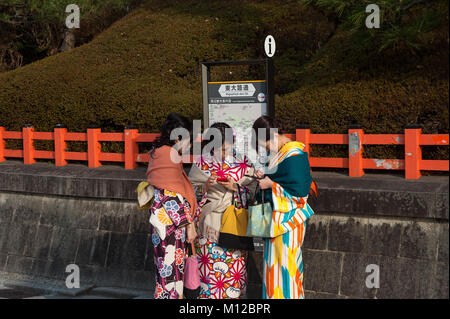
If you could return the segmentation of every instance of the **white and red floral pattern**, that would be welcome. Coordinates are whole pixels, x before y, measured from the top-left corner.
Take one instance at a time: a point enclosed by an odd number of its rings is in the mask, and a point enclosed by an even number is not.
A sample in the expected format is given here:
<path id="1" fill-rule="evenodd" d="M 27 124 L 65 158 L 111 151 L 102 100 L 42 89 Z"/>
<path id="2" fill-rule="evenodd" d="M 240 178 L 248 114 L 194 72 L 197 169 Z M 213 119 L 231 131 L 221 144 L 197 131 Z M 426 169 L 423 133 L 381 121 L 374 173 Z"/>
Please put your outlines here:
<path id="1" fill-rule="evenodd" d="M 208 240 L 204 237 L 200 237 L 195 245 L 199 263 L 200 278 L 201 284 L 200 299 L 240 299 L 246 294 L 247 282 L 247 263 L 248 253 L 245 251 L 222 248 L 215 243 Z"/>

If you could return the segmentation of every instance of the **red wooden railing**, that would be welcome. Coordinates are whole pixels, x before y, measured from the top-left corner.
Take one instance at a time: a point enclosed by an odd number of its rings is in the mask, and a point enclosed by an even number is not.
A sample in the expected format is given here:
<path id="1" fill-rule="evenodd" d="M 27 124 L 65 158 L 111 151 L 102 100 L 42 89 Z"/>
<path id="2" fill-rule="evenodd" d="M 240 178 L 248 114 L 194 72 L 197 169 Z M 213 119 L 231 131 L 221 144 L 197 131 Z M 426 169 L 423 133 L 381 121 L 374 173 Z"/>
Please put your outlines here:
<path id="1" fill-rule="evenodd" d="M 404 170 L 406 179 L 418 179 L 421 175 L 421 170 L 444 171 L 449 171 L 449 160 L 423 160 L 421 154 L 421 145 L 449 145 L 449 134 L 422 134 L 420 126 L 412 126 L 405 128 L 404 134 L 365 134 L 362 128 L 355 126 L 350 126 L 347 134 L 312 134 L 307 127 L 297 128 L 295 134 L 287 134 L 291 139 L 303 142 L 305 146 L 305 151 L 309 153 L 311 144 L 333 144 L 348 145 L 349 153 L 348 158 L 340 158 L 310 157 L 311 167 L 334 168 L 348 168 L 350 177 L 359 177 L 364 175 L 364 169 Z M 37 159 L 55 159 L 55 166 L 63 166 L 67 164 L 67 160 L 87 161 L 89 167 L 100 167 L 102 161 L 124 162 L 125 169 L 133 169 L 137 167 L 139 162 L 144 163 L 149 161 L 148 154 L 139 154 L 138 149 L 138 142 L 151 142 L 159 135 L 154 133 L 140 133 L 136 127 L 126 127 L 123 133 L 103 133 L 99 127 L 92 126 L 88 128 L 86 133 L 79 133 L 67 132 L 66 128 L 60 125 L 56 125 L 53 132 L 35 132 L 32 125 L 26 124 L 21 131 L 6 131 L 4 127 L 0 127 L 0 163 L 8 158 L 23 158 L 25 164 L 32 164 Z M 405 153 L 405 159 L 371 159 L 362 157 L 364 145 L 404 145 Z M 101 142 L 125 142 L 125 153 L 107 153 L 101 152 Z M 88 152 L 68 152 L 66 141 L 80 141 L 87 142 Z M 35 150 L 33 140 L 54 140 L 54 151 Z M 23 150 L 6 149 L 5 144 L 6 139 L 23 140 Z"/>

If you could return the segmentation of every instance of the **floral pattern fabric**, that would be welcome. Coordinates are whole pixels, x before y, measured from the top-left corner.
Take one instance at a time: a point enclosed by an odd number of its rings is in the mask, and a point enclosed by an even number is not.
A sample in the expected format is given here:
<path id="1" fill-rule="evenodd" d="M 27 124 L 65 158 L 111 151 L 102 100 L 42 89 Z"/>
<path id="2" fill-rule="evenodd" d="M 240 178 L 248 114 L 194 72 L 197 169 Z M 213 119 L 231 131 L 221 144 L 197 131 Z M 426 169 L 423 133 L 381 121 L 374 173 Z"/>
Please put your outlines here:
<path id="1" fill-rule="evenodd" d="M 195 160 L 195 165 L 202 169 L 204 173 L 210 176 L 216 176 L 220 178 L 232 177 L 236 182 L 243 177 L 247 169 L 253 165 L 251 163 L 245 155 L 242 159 L 233 149 L 233 154 L 226 157 L 223 161 L 214 156 L 208 155 L 204 155 L 198 156 Z"/>
<path id="2" fill-rule="evenodd" d="M 215 156 L 203 155 L 196 158 L 194 162 L 207 176 L 216 176 L 219 178 L 225 178 L 229 176 L 236 182 L 237 182 L 244 176 L 246 172 L 252 165 L 245 155 L 242 159 L 233 149 L 233 155 L 228 157 L 223 161 L 218 160 Z M 234 198 L 233 199 L 234 204 L 237 209 L 247 207 L 247 202 L 251 195 L 247 186 L 239 186 L 240 195 L 236 192 L 233 193 Z M 201 186 L 194 186 L 194 190 L 197 200 L 199 210 L 207 201 L 207 192 L 204 191 L 203 185 Z M 198 222 L 198 219 L 193 221 Z"/>
<path id="3" fill-rule="evenodd" d="M 235 249 L 228 249 L 220 247 L 215 243 L 202 236 L 197 240 L 195 245 L 199 263 L 200 279 L 201 286 L 199 299 L 239 299 L 246 295 L 247 281 L 247 266 L 248 252 Z"/>
<path id="4" fill-rule="evenodd" d="M 200 279 L 201 284 L 200 299 L 240 299 L 246 295 L 247 281 L 247 266 L 248 252 L 236 249 L 229 249 L 218 246 L 215 242 L 208 240 L 206 237 L 202 236 L 196 240 L 195 245 L 199 263 Z M 248 168 L 252 166 L 245 156 L 242 160 L 234 151 L 232 156 L 230 156 L 223 161 L 220 161 L 213 156 L 202 156 L 196 159 L 195 163 L 207 176 L 217 176 L 220 178 L 228 176 L 232 177 L 235 182 L 239 181 L 244 175 Z M 239 186 L 240 195 L 235 191 L 233 200 L 236 208 L 246 208 L 250 192 L 248 188 L 244 186 Z M 201 209 L 208 200 L 207 195 L 202 186 L 194 186 L 194 191 L 196 192 L 198 207 L 194 220 L 195 225 L 198 227 L 198 214 L 201 214 Z"/>
<path id="5" fill-rule="evenodd" d="M 156 270 L 156 287 L 154 297 L 156 299 L 177 299 L 182 298 L 183 294 L 184 264 L 185 266 L 185 248 L 186 230 L 184 226 L 191 221 L 189 202 L 176 193 L 160 189 L 155 189 L 154 201 L 150 209 L 151 217 L 151 236 L 154 249 L 154 259 Z"/>

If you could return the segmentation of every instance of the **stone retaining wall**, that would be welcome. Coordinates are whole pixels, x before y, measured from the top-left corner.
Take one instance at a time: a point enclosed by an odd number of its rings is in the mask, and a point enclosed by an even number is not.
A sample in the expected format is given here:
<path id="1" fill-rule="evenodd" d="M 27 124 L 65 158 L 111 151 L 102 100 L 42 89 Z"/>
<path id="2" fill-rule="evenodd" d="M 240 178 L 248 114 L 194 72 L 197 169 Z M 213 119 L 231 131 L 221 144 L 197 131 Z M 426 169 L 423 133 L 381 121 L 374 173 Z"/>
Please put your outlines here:
<path id="1" fill-rule="evenodd" d="M 381 175 L 368 175 L 354 180 L 340 174 L 316 172 L 314 176 L 318 184 L 320 193 L 319 201 L 309 201 L 316 213 L 308 222 L 303 252 L 306 298 L 448 298 L 448 216 L 449 190 L 448 177 L 423 177 L 417 181 L 408 181 L 399 176 Z M 145 168 L 141 167 L 132 171 L 110 166 L 92 169 L 77 164 L 60 167 L 44 164 L 24 165 L 14 162 L 0 163 L 0 276 L 17 275 L 66 280 L 65 266 L 75 262 L 80 268 L 82 283 L 152 290 L 154 285 L 152 242 L 149 235 L 148 212 L 136 210 L 134 190 L 137 184 L 145 175 Z M 261 291 L 261 252 L 252 252 L 249 264 L 249 297 L 259 298 Z M 380 288 L 366 288 L 366 267 L 370 264 L 379 265 Z"/>

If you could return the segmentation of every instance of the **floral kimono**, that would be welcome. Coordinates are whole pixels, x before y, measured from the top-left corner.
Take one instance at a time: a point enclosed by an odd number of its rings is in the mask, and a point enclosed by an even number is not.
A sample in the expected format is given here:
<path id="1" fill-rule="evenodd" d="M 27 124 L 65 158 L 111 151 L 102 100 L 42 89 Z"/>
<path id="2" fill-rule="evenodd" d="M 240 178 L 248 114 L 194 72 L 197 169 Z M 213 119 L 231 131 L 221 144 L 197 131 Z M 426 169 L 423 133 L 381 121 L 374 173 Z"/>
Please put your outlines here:
<path id="1" fill-rule="evenodd" d="M 312 181 L 307 153 L 303 152 L 304 144 L 297 142 L 287 142 L 269 162 L 269 170 L 276 170 L 271 174 L 266 174 L 274 181 L 272 189 L 265 191 L 265 197 L 272 203 L 273 213 L 271 228 L 271 238 L 264 239 L 263 276 L 263 299 L 304 299 L 303 276 L 302 246 L 305 234 L 306 220 L 314 214 L 307 201 Z"/>
<path id="2" fill-rule="evenodd" d="M 154 297 L 156 299 L 180 299 L 183 295 L 183 286 L 185 255 L 184 244 L 186 236 L 186 228 L 184 226 L 192 220 L 190 216 L 190 207 L 188 201 L 177 193 L 157 188 L 155 188 L 154 195 L 154 201 L 150 209 L 151 214 L 150 217 L 152 240 L 154 247 L 154 260 L 156 267 L 156 287 Z"/>
<path id="3" fill-rule="evenodd" d="M 250 186 L 244 186 L 243 180 L 251 181 L 243 175 L 252 174 L 254 169 L 245 156 L 242 160 L 233 151 L 233 155 L 227 158 L 222 162 L 213 156 L 201 156 L 195 159 L 189 176 L 196 192 L 198 203 L 197 215 L 193 218 L 198 230 L 199 237 L 195 245 L 198 258 L 201 284 L 200 299 L 240 299 L 246 294 L 247 280 L 247 265 L 248 251 L 236 249 L 227 249 L 218 245 L 217 233 L 218 229 L 212 230 L 205 226 L 201 226 L 202 217 L 211 203 L 216 198 L 218 203 L 212 205 L 216 208 L 212 214 L 222 215 L 227 206 L 234 202 L 237 208 L 247 207 L 247 201 L 250 197 Z M 203 188 L 204 182 L 209 176 L 225 177 L 230 175 L 239 185 L 240 196 L 236 193 L 224 193 L 222 186 L 212 186 L 206 193 Z M 192 175 L 192 170 L 201 170 L 205 176 L 201 183 Z M 220 219 L 214 223 L 219 223 L 220 227 Z"/>

